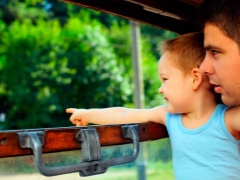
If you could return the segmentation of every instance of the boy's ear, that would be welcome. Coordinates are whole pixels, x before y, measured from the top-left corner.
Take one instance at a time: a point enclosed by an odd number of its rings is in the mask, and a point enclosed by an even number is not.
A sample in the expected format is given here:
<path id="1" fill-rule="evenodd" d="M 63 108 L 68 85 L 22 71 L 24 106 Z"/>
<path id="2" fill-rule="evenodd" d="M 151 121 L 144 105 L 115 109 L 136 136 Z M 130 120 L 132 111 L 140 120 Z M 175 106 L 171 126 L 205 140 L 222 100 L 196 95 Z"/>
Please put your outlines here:
<path id="1" fill-rule="evenodd" d="M 199 68 L 194 68 L 191 73 L 192 81 L 192 86 L 193 90 L 197 90 L 201 84 L 203 79 L 203 75 L 200 73 Z"/>

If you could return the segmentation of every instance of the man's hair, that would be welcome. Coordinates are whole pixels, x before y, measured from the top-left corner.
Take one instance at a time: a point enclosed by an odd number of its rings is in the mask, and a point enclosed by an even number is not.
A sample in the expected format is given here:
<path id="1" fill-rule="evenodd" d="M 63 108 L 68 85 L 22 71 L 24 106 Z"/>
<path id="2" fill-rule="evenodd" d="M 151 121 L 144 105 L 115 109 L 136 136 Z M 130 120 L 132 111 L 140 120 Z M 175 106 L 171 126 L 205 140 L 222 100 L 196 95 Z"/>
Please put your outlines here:
<path id="1" fill-rule="evenodd" d="M 199 32 L 194 32 L 196 33 L 191 33 L 183 35 L 179 35 L 179 36 L 173 39 L 165 41 L 160 46 L 161 55 L 162 54 L 166 52 L 169 52 L 171 57 L 171 61 L 186 75 L 191 72 L 192 68 L 199 68 L 205 56 L 205 50 L 203 46 L 203 33 Z"/>
<path id="2" fill-rule="evenodd" d="M 210 23 L 218 27 L 225 35 L 229 37 L 233 40 L 240 46 L 240 0 L 204 0 L 206 1 L 202 4 L 198 13 L 198 21 L 200 25 L 200 26 L 204 27 L 205 23 Z"/>

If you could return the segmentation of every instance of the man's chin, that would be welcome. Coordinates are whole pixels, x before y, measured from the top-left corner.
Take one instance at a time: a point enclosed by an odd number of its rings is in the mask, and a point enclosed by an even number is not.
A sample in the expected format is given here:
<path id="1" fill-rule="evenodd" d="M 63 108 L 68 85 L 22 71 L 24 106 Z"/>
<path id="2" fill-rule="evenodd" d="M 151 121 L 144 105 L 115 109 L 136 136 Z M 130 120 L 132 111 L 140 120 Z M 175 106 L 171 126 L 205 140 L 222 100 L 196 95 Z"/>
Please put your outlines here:
<path id="1" fill-rule="evenodd" d="M 231 97 L 227 97 L 223 95 L 222 94 L 221 99 L 222 103 L 228 106 L 235 106 L 240 105 L 240 99 L 236 99 Z"/>

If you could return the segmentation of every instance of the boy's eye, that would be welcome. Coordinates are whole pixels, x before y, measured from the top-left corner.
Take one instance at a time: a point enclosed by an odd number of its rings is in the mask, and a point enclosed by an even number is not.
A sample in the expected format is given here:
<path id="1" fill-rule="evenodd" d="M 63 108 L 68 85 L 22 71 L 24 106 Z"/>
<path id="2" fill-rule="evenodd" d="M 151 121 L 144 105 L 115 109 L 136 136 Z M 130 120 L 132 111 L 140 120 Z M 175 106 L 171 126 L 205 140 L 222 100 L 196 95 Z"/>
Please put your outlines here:
<path id="1" fill-rule="evenodd" d="M 166 78 L 162 78 L 162 82 L 163 81 L 169 80 Z"/>

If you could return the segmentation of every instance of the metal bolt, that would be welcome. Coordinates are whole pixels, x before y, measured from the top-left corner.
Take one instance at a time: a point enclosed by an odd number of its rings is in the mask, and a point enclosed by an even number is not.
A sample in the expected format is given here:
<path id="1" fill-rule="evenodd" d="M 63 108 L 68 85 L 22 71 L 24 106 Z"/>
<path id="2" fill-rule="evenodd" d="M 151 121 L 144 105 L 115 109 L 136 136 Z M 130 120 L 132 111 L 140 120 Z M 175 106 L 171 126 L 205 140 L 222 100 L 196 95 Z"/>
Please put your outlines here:
<path id="1" fill-rule="evenodd" d="M 8 141 L 8 139 L 7 138 L 3 138 L 2 140 L 1 138 L 1 145 L 7 145 Z"/>
<path id="2" fill-rule="evenodd" d="M 94 164 L 93 169 L 95 171 L 99 170 L 98 169 L 99 164 L 98 166 L 98 164 Z"/>
<path id="3" fill-rule="evenodd" d="M 77 141 L 81 141 L 81 132 L 79 132 L 76 136 Z"/>
<path id="4" fill-rule="evenodd" d="M 21 145 L 26 145 L 26 140 L 24 139 L 21 140 Z"/>

